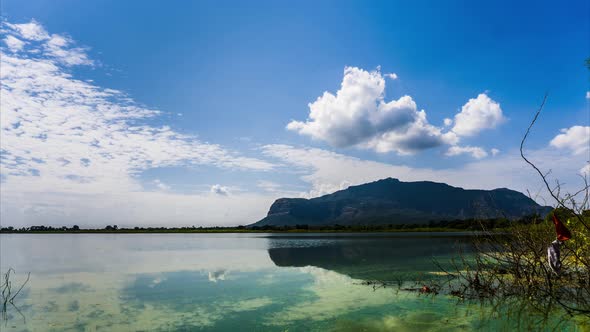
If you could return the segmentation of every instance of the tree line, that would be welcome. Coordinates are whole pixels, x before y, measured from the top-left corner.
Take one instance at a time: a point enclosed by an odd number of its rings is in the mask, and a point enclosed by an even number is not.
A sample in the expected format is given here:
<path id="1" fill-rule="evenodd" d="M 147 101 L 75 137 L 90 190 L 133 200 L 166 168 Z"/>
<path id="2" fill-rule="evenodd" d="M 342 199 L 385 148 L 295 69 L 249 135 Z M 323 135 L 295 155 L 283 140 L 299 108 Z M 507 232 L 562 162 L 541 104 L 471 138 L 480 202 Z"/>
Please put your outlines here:
<path id="1" fill-rule="evenodd" d="M 221 226 L 207 227 L 200 226 L 170 227 L 142 227 L 138 226 L 130 228 L 113 225 L 108 225 L 103 228 L 81 228 L 77 225 L 56 227 L 43 225 L 17 228 L 10 226 L 0 228 L 0 233 L 117 233 L 158 233 L 175 232 L 179 233 L 204 232 L 313 232 L 317 231 L 362 232 L 401 231 L 439 231 L 462 230 L 466 231 L 486 229 L 504 229 L 516 224 L 524 225 L 537 223 L 542 219 L 535 216 L 528 216 L 517 220 L 512 220 L 504 218 L 484 219 L 461 219 L 437 221 L 430 221 L 426 223 L 394 224 L 387 221 L 371 224 L 354 224 L 342 225 L 338 224 L 326 225 L 313 225 L 305 224 L 287 225 L 241 226 L 225 227 Z"/>

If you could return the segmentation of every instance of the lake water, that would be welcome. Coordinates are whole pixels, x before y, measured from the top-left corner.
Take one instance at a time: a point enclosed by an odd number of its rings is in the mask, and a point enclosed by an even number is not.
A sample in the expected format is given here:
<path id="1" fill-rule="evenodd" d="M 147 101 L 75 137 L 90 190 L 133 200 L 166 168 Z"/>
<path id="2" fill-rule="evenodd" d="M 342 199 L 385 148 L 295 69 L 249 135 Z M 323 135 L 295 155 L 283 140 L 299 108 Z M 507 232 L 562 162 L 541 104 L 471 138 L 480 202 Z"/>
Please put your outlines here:
<path id="1" fill-rule="evenodd" d="M 249 234 L 4 234 L 0 236 L 1 266 L 3 274 L 9 267 L 15 268 L 14 286 L 24 279 L 27 272 L 31 272 L 30 281 L 15 301 L 20 313 L 14 307 L 8 306 L 8 320 L 2 323 L 2 331 L 196 331 L 200 330 L 231 331 L 422 331 L 513 330 L 528 317 L 494 314 L 477 304 L 457 303 L 456 299 L 444 295 L 432 296 L 390 288 L 377 288 L 362 283 L 366 280 L 422 280 L 426 283 L 437 276 L 433 257 L 444 265 L 453 256 L 456 246 L 468 240 L 465 236 L 446 233 L 340 234 Z M 580 326 L 566 322 L 559 330 L 581 330 Z"/>

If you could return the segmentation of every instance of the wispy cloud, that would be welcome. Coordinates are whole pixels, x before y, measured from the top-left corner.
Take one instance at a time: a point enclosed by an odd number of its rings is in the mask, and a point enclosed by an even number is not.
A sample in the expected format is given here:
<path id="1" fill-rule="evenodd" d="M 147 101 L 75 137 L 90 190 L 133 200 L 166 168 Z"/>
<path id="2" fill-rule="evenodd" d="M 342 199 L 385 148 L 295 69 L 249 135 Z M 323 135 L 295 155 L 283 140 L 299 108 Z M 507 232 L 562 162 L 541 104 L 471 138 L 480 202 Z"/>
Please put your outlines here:
<path id="1" fill-rule="evenodd" d="M 488 154 L 485 150 L 479 147 L 465 146 L 451 146 L 447 151 L 445 154 L 448 156 L 455 156 L 463 154 L 469 154 L 474 157 L 472 158 L 480 159 L 485 158 Z"/>
<path id="2" fill-rule="evenodd" d="M 523 192 L 530 191 L 533 196 L 540 194 L 536 199 L 541 203 L 552 203 L 541 190 L 543 185 L 534 171 L 522 161 L 518 151 L 507 152 L 495 158 L 467 163 L 460 167 L 445 169 L 437 169 L 390 164 L 360 159 L 316 148 L 298 147 L 287 145 L 268 145 L 263 147 L 264 153 L 270 157 L 275 158 L 301 171 L 301 180 L 310 184 L 311 188 L 305 197 L 315 197 L 346 188 L 351 185 L 356 185 L 389 177 L 397 178 L 403 181 L 427 181 L 442 182 L 470 189 L 494 189 L 500 187 L 506 187 Z M 552 170 L 552 179 L 557 179 L 565 183 L 563 190 L 575 191 L 580 183 L 578 176 L 580 167 L 587 163 L 581 155 L 575 156 L 556 149 L 545 148 L 528 152 L 529 157 L 543 170 Z"/>
<path id="3" fill-rule="evenodd" d="M 141 106 L 120 91 L 102 88 L 85 81 L 75 79 L 62 67 L 62 63 L 72 64 L 70 48 L 60 42 L 52 46 L 56 40 L 66 40 L 55 34 L 50 38 L 43 28 L 33 21 L 23 25 L 8 25 L 6 31 L 18 37 L 41 42 L 34 48 L 14 54 L 2 53 L 2 88 L 1 92 L 2 114 L 2 176 L 8 185 L 16 178 L 22 184 L 34 168 L 40 176 L 33 179 L 38 190 L 46 182 L 48 189 L 77 187 L 75 181 L 67 181 L 69 175 L 84 176 L 93 184 L 108 185 L 102 188 L 135 188 L 133 176 L 149 168 L 188 164 L 204 164 L 227 168 L 269 170 L 274 166 L 264 160 L 242 157 L 215 144 L 203 143 L 194 137 L 177 133 L 168 126 L 155 127 L 144 123 L 147 119 L 158 116 L 160 112 Z M 63 48 L 64 53 L 54 53 L 53 46 Z M 81 191 L 87 192 L 90 187 L 87 182 Z M 78 61 L 79 66 L 88 63 Z"/>
<path id="4" fill-rule="evenodd" d="M 14 206 L 12 198 L 27 196 L 29 203 L 21 205 L 30 212 L 36 210 L 60 209 L 58 201 L 35 203 L 35 198 L 50 194 L 61 195 L 93 195 L 109 193 L 135 193 L 144 190 L 136 177 L 147 169 L 170 166 L 197 165 L 209 165 L 226 169 L 266 171 L 275 167 L 272 163 L 260 159 L 245 157 L 215 144 L 205 143 L 193 136 L 178 133 L 170 127 L 149 125 L 146 120 L 156 119 L 161 112 L 140 105 L 123 92 L 102 87 L 74 78 L 68 69 L 73 66 L 92 66 L 94 62 L 89 58 L 85 48 L 77 47 L 69 37 L 57 34 L 50 34 L 36 21 L 24 24 L 3 23 L 4 45 L 0 48 L 1 68 L 1 145 L 0 171 L 2 182 L 2 211 L 6 212 L 5 206 Z M 75 200 L 67 203 L 71 208 Z"/>
<path id="5" fill-rule="evenodd" d="M 504 117 L 499 104 L 484 94 L 468 101 L 458 115 L 446 119 L 443 127 L 429 124 L 425 111 L 419 109 L 411 96 L 389 101 L 385 101 L 385 77 L 378 70 L 370 72 L 357 68 L 346 68 L 340 89 L 334 94 L 326 92 L 310 105 L 309 118 L 305 121 L 292 121 L 287 128 L 338 147 L 350 146 L 382 152 L 409 154 L 435 147 L 445 147 L 450 155 L 466 154 L 481 159 L 453 169 L 435 169 L 394 165 L 361 159 L 321 149 L 283 145 L 264 145 L 261 156 L 251 157 L 179 132 L 161 122 L 160 111 L 142 105 L 123 92 L 103 87 L 74 75 L 74 67 L 101 68 L 90 56 L 89 48 L 79 46 L 69 36 L 47 32 L 36 20 L 23 24 L 3 23 L 0 51 L 1 80 L 0 103 L 0 179 L 2 186 L 0 213 L 2 224 L 25 225 L 34 223 L 100 225 L 106 222 L 120 224 L 229 225 L 246 224 L 262 218 L 274 199 L 283 196 L 313 197 L 358 184 L 391 176 L 407 181 L 432 180 L 470 188 L 493 188 L 500 185 L 523 191 L 537 189 L 538 180 L 522 162 L 516 151 L 488 150 L 497 158 L 483 159 L 489 153 L 485 148 L 460 144 L 465 138 L 502 124 Z M 252 191 L 216 184 L 196 194 L 175 192 L 175 181 L 140 180 L 146 171 L 156 168 L 181 167 L 199 168 L 203 166 L 227 171 L 280 173 L 280 184 L 253 178 Z M 541 167 L 572 185 L 578 180 L 568 175 L 588 170 L 586 151 L 589 127 L 574 126 L 559 133 L 547 147 L 529 152 Z M 306 189 L 302 189 L 286 178 L 294 175 L 305 183 Z M 224 180 L 208 179 L 207 183 L 228 183 Z"/>

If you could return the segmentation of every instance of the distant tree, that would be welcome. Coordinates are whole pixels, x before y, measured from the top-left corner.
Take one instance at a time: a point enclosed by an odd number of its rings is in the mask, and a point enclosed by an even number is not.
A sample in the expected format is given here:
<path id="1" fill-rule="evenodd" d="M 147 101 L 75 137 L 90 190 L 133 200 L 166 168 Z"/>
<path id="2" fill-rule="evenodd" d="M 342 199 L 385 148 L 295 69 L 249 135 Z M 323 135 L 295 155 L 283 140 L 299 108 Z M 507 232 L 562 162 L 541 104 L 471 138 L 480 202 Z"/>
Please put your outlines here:
<path id="1" fill-rule="evenodd" d="M 72 228 L 72 230 L 77 231 L 81 230 L 80 229 L 78 225 L 73 225 Z"/>

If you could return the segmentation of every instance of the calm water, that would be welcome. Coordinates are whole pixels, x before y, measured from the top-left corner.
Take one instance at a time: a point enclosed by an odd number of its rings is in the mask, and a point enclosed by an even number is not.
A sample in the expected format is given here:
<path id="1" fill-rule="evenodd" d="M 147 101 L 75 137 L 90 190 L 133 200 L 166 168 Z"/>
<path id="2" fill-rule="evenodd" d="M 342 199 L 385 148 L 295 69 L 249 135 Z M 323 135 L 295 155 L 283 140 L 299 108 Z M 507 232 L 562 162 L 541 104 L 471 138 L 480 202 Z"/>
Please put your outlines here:
<path id="1" fill-rule="evenodd" d="M 513 317 L 490 314 L 488 310 L 477 305 L 458 304 L 455 299 L 443 296 L 432 297 L 390 288 L 373 290 L 371 286 L 363 285 L 362 280 L 427 280 L 437 277 L 433 257 L 444 263 L 451 257 L 455 246 L 467 239 L 463 236 L 444 234 L 323 234 L 319 235 L 247 234 L 141 234 L 120 235 L 96 234 L 0 235 L 2 272 L 12 267 L 17 271 L 15 285 L 31 271 L 31 280 L 16 303 L 22 315 L 9 306 L 7 322 L 2 322 L 2 331 L 190 331 L 199 330 L 244 331 L 440 331 L 511 330 L 518 324 Z M 560 328 L 574 331 L 581 329 L 572 324 Z"/>

